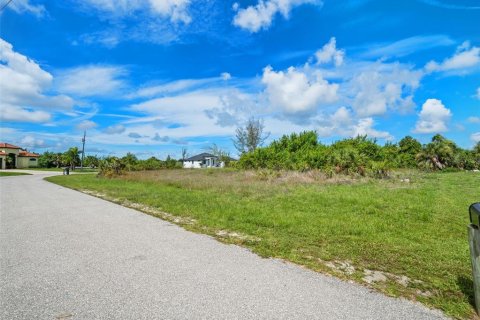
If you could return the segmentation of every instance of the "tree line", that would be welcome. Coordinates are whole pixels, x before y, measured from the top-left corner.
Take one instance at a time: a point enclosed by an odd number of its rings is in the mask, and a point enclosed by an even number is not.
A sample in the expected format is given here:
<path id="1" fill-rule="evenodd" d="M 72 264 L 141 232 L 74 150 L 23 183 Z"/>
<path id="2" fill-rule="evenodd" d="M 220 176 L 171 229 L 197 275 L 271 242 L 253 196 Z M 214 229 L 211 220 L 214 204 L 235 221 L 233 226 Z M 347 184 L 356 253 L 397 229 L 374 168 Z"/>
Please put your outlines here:
<path id="1" fill-rule="evenodd" d="M 233 142 L 241 157 L 238 161 L 233 161 L 228 152 L 213 144 L 207 151 L 217 156 L 229 166 L 241 169 L 295 170 L 302 171 L 317 169 L 323 171 L 329 175 L 338 174 L 356 174 L 364 176 L 386 177 L 392 169 L 401 168 L 418 168 L 428 170 L 480 170 L 480 141 L 476 144 L 472 150 L 463 149 L 450 140 L 439 134 L 433 136 L 430 142 L 424 145 L 411 136 L 406 136 L 397 143 L 378 144 L 376 139 L 362 136 L 340 140 L 330 145 L 321 144 L 318 135 L 315 131 L 308 131 L 286 135 L 272 142 L 267 146 L 261 146 L 270 134 L 264 132 L 264 127 L 262 121 L 251 118 L 244 127 L 237 128 Z M 89 155 L 84 158 L 84 167 L 98 168 L 101 175 L 114 175 L 126 171 L 169 169 L 182 167 L 182 161 L 174 159 L 168 156 L 166 160 L 162 160 L 152 157 L 145 160 L 138 159 L 133 153 L 128 153 L 123 157 L 110 156 L 101 158 L 97 156 Z M 68 166 L 73 169 L 80 165 L 80 152 L 76 146 L 63 153 L 46 152 L 39 157 L 39 167 L 63 167 Z M 182 148 L 182 160 L 187 157 L 187 150 Z"/>
<path id="2" fill-rule="evenodd" d="M 38 166 L 44 168 L 52 168 L 69 167 L 73 170 L 82 163 L 80 157 L 81 153 L 77 147 L 73 147 L 62 153 L 58 151 L 58 153 L 46 151 L 39 157 L 38 162 Z"/>
<path id="3" fill-rule="evenodd" d="M 430 143 L 423 145 L 411 136 L 406 136 L 397 143 L 387 143 L 382 146 L 377 143 L 376 139 L 372 139 L 365 136 L 359 136 L 338 141 L 330 145 L 321 144 L 316 131 L 306 131 L 299 134 L 286 135 L 264 147 L 257 146 L 248 151 L 243 152 L 236 166 L 243 169 L 302 170 L 320 169 L 330 174 L 340 173 L 379 176 L 386 176 L 391 169 L 398 168 L 417 168 L 431 170 L 460 169 L 469 170 L 480 169 L 480 142 L 471 150 L 462 149 L 452 141 L 439 134 L 433 136 Z"/>
<path id="4" fill-rule="evenodd" d="M 154 170 L 168 168 L 177 168 L 182 167 L 180 162 L 168 156 L 166 160 L 161 160 L 153 157 L 143 160 L 137 158 L 134 154 L 129 152 L 123 157 L 108 156 L 106 157 L 99 157 L 95 155 L 89 155 L 84 158 L 84 167 L 93 168 L 110 168 L 114 171 L 118 169 L 131 171 L 142 170 Z M 52 168 L 69 167 L 73 169 L 81 165 L 80 153 L 77 147 L 73 147 L 63 153 L 45 152 L 39 158 L 39 167 Z"/>

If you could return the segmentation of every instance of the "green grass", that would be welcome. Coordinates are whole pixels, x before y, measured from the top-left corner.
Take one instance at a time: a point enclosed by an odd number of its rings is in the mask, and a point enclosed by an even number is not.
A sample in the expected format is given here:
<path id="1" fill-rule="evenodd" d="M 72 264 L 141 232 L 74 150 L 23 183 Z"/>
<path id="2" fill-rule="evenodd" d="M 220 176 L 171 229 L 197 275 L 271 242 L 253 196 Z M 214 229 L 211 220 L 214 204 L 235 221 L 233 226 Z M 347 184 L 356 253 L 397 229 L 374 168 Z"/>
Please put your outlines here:
<path id="1" fill-rule="evenodd" d="M 7 176 L 14 176 L 27 175 L 31 175 L 28 173 L 12 172 L 0 172 L 0 177 Z"/>
<path id="2" fill-rule="evenodd" d="M 480 200 L 480 174 L 469 172 L 439 173 L 422 173 L 414 171 L 398 171 L 392 179 L 382 180 L 338 178 L 327 179 L 318 173 L 294 173 L 242 172 L 223 170 L 166 170 L 154 172 L 136 172 L 114 179 L 98 178 L 93 175 L 57 176 L 46 180 L 79 190 L 90 190 L 107 199 L 132 206 L 132 202 L 142 204 L 141 210 L 170 220 L 181 217 L 175 221 L 190 230 L 210 234 L 226 242 L 240 244 L 265 257 L 278 257 L 303 265 L 315 270 L 363 283 L 364 269 L 376 270 L 390 273 L 388 281 L 369 285 L 389 295 L 406 297 L 440 309 L 449 315 L 459 318 L 470 318 L 474 316 L 471 268 L 467 243 L 468 205 Z M 342 271 L 341 265 L 347 261 L 356 268 L 352 274 Z M 406 287 L 396 282 L 396 276 L 407 276 L 410 280 Z M 402 178 L 409 178 L 411 182 L 401 182 Z"/>
<path id="3" fill-rule="evenodd" d="M 56 172 L 63 172 L 63 168 L 46 168 L 33 167 L 29 168 L 19 169 L 20 170 L 29 170 L 42 171 L 46 171 L 51 172 L 49 171 Z M 94 172 L 98 172 L 98 169 L 87 168 L 83 168 L 83 169 L 78 168 L 73 171 L 71 169 L 70 172 L 74 172 L 78 173 L 83 172 L 89 172 L 87 173 Z"/>

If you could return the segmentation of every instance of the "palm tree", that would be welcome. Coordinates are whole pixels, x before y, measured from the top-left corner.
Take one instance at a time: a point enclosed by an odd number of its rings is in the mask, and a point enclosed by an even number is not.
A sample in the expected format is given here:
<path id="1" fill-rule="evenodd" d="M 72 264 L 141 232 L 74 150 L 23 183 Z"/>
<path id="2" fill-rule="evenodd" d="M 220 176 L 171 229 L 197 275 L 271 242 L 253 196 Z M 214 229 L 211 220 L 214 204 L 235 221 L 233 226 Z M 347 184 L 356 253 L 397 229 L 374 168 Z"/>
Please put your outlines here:
<path id="1" fill-rule="evenodd" d="M 132 153 L 128 152 L 121 160 L 125 166 L 128 171 L 132 171 L 137 163 L 138 161 L 137 157 Z"/>
<path id="2" fill-rule="evenodd" d="M 416 157 L 417 162 L 422 166 L 429 168 L 441 170 L 453 163 L 455 153 L 458 148 L 453 142 L 449 140 L 438 134 L 433 137 L 431 142 L 424 147 L 421 152 L 418 153 Z"/>
<path id="3" fill-rule="evenodd" d="M 65 162 L 69 165 L 72 170 L 74 170 L 77 163 L 78 164 L 80 160 L 79 153 L 79 151 L 77 147 L 71 147 L 73 148 L 69 148 L 63 155 L 63 158 Z"/>
<path id="4" fill-rule="evenodd" d="M 62 166 L 63 158 L 63 154 L 61 153 L 56 153 L 54 156 L 54 163 L 57 168 L 60 168 L 61 164 Z"/>

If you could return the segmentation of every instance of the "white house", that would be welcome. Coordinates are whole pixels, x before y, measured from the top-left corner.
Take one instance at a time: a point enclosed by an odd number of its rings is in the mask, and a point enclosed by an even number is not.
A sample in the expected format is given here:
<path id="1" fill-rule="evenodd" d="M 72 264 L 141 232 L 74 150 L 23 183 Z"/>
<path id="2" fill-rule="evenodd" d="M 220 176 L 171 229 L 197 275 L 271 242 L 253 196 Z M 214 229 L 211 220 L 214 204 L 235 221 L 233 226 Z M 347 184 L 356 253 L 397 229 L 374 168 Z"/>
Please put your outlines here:
<path id="1" fill-rule="evenodd" d="M 189 158 L 188 158 L 183 161 L 183 168 L 223 168 L 225 164 L 224 163 L 224 162 L 219 160 L 219 157 L 216 156 L 208 153 L 202 153 Z"/>

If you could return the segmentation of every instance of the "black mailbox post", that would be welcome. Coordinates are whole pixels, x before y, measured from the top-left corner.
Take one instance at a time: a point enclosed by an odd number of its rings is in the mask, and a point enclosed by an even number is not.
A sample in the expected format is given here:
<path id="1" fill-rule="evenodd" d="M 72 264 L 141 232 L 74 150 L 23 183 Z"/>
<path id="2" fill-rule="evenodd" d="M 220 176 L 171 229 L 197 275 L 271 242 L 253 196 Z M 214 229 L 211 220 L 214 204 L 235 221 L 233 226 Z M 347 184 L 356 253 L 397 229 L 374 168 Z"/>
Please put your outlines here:
<path id="1" fill-rule="evenodd" d="M 470 220 L 471 221 L 469 222 L 477 228 L 479 228 L 480 226 L 480 202 L 472 204 L 469 208 Z"/>
<path id="2" fill-rule="evenodd" d="M 480 202 L 472 204 L 469 208 L 470 224 L 468 227 L 468 237 L 471 257 L 473 280 L 474 291 L 475 299 L 475 307 L 477 312 L 480 316 Z"/>

